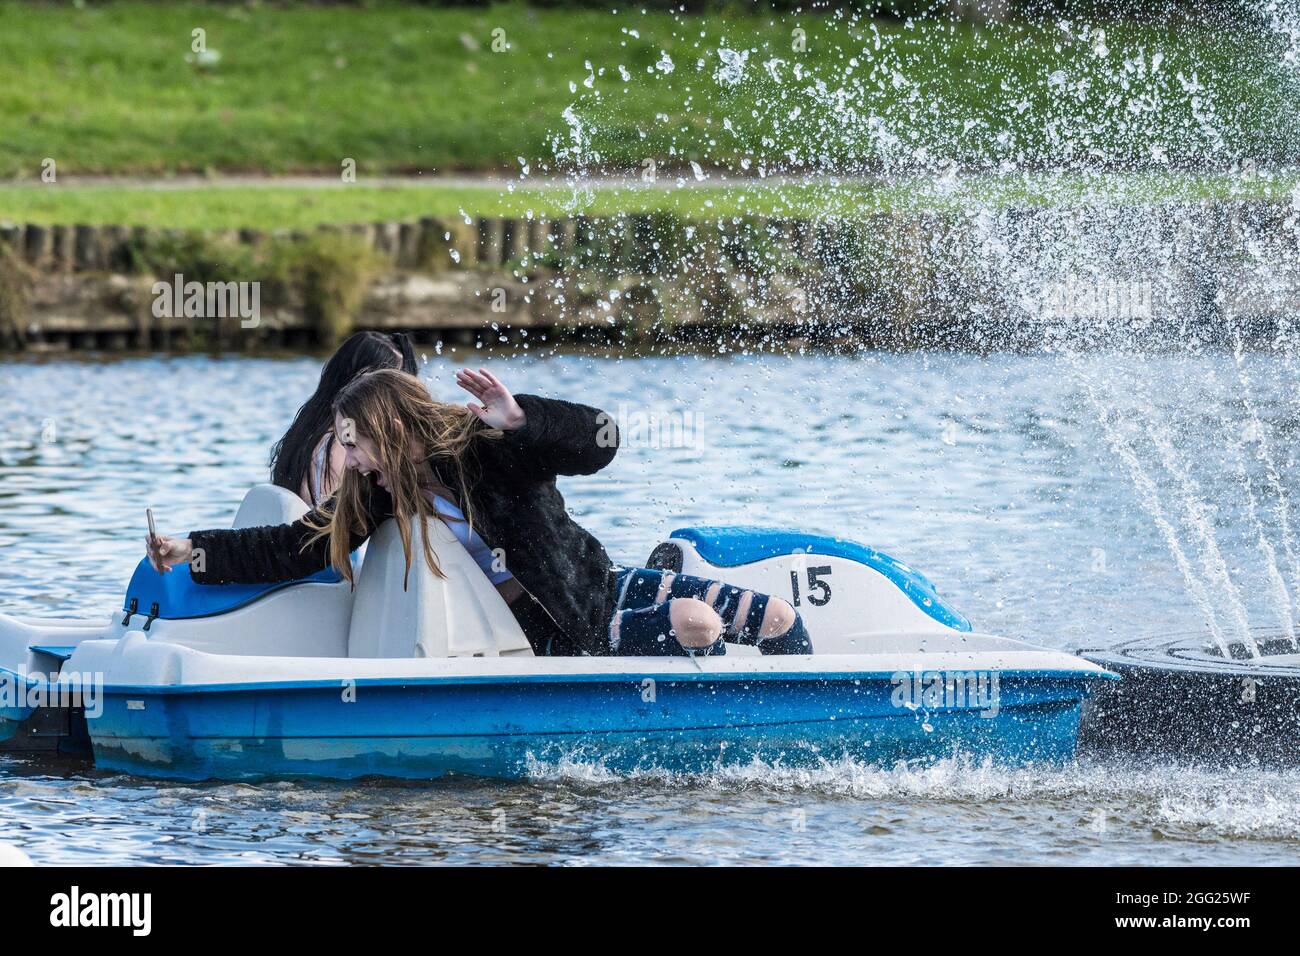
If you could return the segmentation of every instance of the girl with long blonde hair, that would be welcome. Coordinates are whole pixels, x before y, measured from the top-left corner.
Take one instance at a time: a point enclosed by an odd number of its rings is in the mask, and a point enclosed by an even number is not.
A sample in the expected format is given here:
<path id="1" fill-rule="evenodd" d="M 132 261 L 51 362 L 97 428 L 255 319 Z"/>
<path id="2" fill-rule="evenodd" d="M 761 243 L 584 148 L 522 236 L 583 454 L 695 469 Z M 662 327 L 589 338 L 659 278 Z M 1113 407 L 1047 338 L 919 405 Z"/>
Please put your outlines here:
<path id="1" fill-rule="evenodd" d="M 344 341 L 324 365 L 314 392 L 298 410 L 286 432 L 273 446 L 270 461 L 272 483 L 298 494 L 310 507 L 318 506 L 331 497 L 342 476 L 344 454 L 333 433 L 333 402 L 341 389 L 362 372 L 382 368 L 398 368 L 414 375 L 418 369 L 412 343 L 404 332 L 385 333 L 362 331 L 354 334 Z"/>

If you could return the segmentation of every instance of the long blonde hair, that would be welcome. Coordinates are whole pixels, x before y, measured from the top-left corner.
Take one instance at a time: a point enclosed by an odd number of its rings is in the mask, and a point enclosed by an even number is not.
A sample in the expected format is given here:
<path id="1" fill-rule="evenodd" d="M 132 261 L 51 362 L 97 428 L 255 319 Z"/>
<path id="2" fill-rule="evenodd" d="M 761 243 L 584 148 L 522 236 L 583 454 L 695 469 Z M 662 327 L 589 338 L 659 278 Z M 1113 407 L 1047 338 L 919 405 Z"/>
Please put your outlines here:
<path id="1" fill-rule="evenodd" d="M 385 476 L 406 561 L 405 588 L 412 563 L 411 517 L 419 517 L 421 526 L 438 515 L 426 495 L 429 488 L 425 463 L 430 460 L 455 474 L 463 499 L 459 504 L 471 529 L 474 519 L 466 491 L 473 466 L 471 448 L 478 438 L 501 438 L 501 431 L 488 428 L 467 407 L 435 401 L 419 379 L 400 370 L 384 369 L 362 373 L 340 390 L 333 403 L 335 413 L 354 434 L 337 436 L 349 444 L 358 434 L 374 442 L 376 466 Z M 351 467 L 345 471 L 333 498 L 321 510 L 322 523 L 307 522 L 314 532 L 307 546 L 328 535 L 331 564 L 347 581 L 354 582 L 349 547 L 352 535 L 368 536 L 372 531 L 365 502 L 371 492 L 370 479 Z M 422 534 L 424 557 L 433 574 L 444 577 L 427 534 Z"/>

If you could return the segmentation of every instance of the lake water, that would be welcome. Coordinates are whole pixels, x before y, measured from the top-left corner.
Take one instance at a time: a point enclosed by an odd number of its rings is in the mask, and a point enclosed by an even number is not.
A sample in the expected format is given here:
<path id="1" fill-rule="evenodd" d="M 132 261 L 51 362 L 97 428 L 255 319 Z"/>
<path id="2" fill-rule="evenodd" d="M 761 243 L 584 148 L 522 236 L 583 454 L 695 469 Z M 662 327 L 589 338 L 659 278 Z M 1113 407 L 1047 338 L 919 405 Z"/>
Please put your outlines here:
<path id="1" fill-rule="evenodd" d="M 920 567 L 977 628 L 1068 649 L 1172 631 L 1278 624 L 1291 613 L 1267 582 L 1297 576 L 1286 549 L 1296 493 L 1297 375 L 1286 355 L 1202 353 L 977 356 L 938 354 L 604 356 L 577 353 L 488 357 L 469 350 L 513 388 L 598 404 L 632 423 L 654 411 L 676 431 L 647 434 L 596 476 L 561 480 L 570 508 L 619 561 L 642 563 L 657 541 L 678 525 L 736 523 L 799 527 L 861 540 Z M 693 776 L 619 776 L 585 763 L 545 763 L 521 783 L 454 779 L 428 783 L 176 785 L 101 773 L 79 763 L 0 757 L 0 840 L 20 845 L 39 863 L 399 862 L 1234 863 L 1295 863 L 1300 847 L 1300 772 L 1081 762 L 1066 768 L 1010 770 L 952 760 L 922 769 L 839 762 L 813 771 L 758 765 Z M 268 450 L 314 385 L 320 359 L 187 358 L 0 362 L 0 614 L 99 617 L 115 608 L 141 551 L 145 506 L 154 508 L 163 531 L 227 525 L 246 487 L 265 477 Z M 430 354 L 426 374 L 439 396 L 455 399 L 450 357 Z M 1172 531 L 1204 599 L 1193 599 L 1163 527 Z"/>

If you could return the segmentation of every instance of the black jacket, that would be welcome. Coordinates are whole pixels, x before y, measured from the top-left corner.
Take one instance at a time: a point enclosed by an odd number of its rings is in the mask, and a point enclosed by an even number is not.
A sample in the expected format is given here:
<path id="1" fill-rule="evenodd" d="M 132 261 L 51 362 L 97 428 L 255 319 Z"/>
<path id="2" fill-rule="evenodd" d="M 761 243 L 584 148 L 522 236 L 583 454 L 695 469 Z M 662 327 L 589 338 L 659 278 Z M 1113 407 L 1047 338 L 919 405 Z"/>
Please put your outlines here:
<path id="1" fill-rule="evenodd" d="M 478 436 L 467 459 L 466 487 L 459 487 L 453 469 L 438 467 L 438 457 L 429 460 L 436 473 L 462 503 L 469 500 L 475 529 L 492 550 L 501 549 L 505 565 L 528 593 L 510 606 L 537 654 L 609 654 L 607 637 L 613 597 L 612 563 L 600 542 L 570 518 L 555 480 L 557 475 L 591 474 L 608 465 L 616 453 L 619 437 L 611 416 L 590 406 L 529 395 L 517 395 L 527 421 L 521 429 L 504 432 L 500 439 Z M 205 584 L 273 582 L 305 577 L 329 565 L 327 537 L 303 549 L 312 532 L 302 519 L 289 525 L 191 532 L 193 548 L 203 550 L 203 571 L 191 571 L 194 580 Z M 354 550 L 392 511 L 389 493 L 372 484 L 368 510 L 368 530 L 350 543 Z M 424 560 L 416 547 L 412 560 Z"/>

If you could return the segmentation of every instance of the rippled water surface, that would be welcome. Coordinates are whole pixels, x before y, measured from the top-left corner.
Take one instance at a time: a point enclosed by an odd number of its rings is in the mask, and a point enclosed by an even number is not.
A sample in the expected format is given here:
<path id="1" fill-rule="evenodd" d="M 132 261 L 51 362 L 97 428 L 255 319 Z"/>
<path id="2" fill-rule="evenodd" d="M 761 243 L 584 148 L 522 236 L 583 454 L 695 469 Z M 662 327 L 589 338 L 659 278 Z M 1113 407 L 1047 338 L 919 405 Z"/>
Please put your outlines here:
<path id="1" fill-rule="evenodd" d="M 653 410 L 681 413 L 686 447 L 627 446 L 606 472 L 562 482 L 571 510 L 622 562 L 640 562 L 671 528 L 696 522 L 791 525 L 862 540 L 919 566 L 978 627 L 1068 649 L 1164 631 L 1282 624 L 1292 611 L 1271 582 L 1294 583 L 1298 569 L 1286 544 L 1295 492 L 1296 375 L 1289 360 L 1262 355 L 1048 356 L 867 355 L 746 355 L 610 358 L 572 354 L 491 358 L 487 364 L 515 389 L 587 401 L 628 417 Z M 0 840 L 20 845 L 38 862 L 451 862 L 1283 863 L 1300 857 L 1300 772 L 1081 764 L 1062 769 L 1009 770 L 952 760 L 927 769 L 835 763 L 812 772 L 762 765 L 697 776 L 615 776 L 589 764 L 539 764 L 525 783 L 452 779 L 429 784 L 171 785 L 100 773 L 83 765 L 0 757 Z M 247 486 L 265 477 L 267 451 L 315 383 L 319 359 L 143 359 L 0 363 L 0 614 L 101 616 L 117 605 L 140 550 L 146 505 L 171 532 L 227 524 Z M 425 371 L 437 395 L 453 399 L 452 363 L 433 355 Z M 1186 552 L 1190 582 L 1163 527 Z"/>

